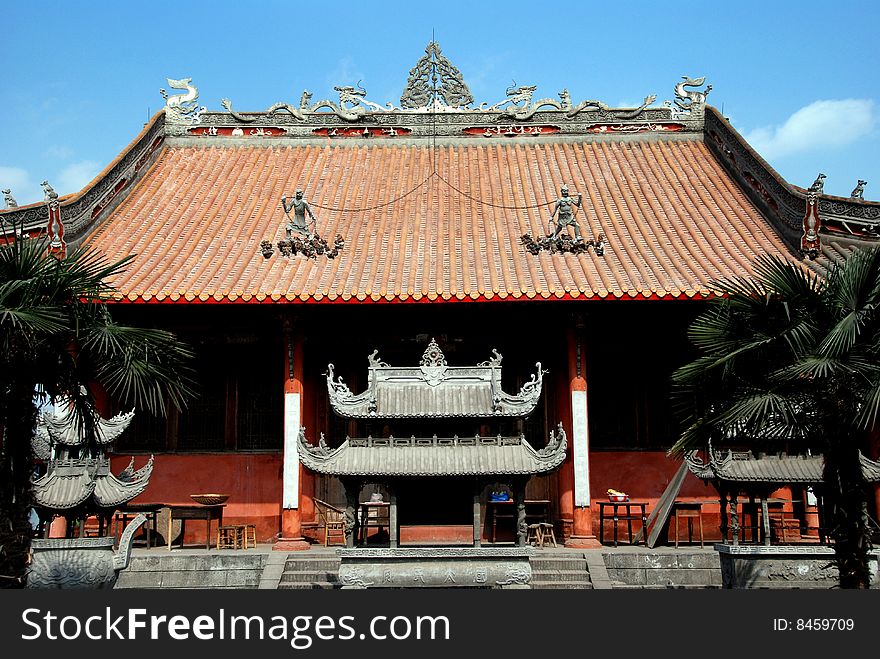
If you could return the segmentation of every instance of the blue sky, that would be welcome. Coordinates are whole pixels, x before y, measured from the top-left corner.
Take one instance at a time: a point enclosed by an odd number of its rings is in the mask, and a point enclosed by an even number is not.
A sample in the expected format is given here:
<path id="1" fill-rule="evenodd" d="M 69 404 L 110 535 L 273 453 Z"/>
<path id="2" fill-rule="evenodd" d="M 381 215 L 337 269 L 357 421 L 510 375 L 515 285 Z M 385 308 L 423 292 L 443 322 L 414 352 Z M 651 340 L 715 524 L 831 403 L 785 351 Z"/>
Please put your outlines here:
<path id="1" fill-rule="evenodd" d="M 82 188 L 134 138 L 148 117 L 164 104 L 158 89 L 169 88 L 165 78 L 192 77 L 208 110 L 222 110 L 220 98 L 229 97 L 238 111 L 259 111 L 279 101 L 297 104 L 304 88 L 314 92 L 314 99 L 335 98 L 334 85 L 361 83 L 374 103 L 398 102 L 409 72 L 434 34 L 444 53 L 461 71 L 477 102 L 500 102 L 511 82 L 539 85 L 535 98 L 554 97 L 566 87 L 575 103 L 594 98 L 615 106 L 635 106 L 648 94 L 657 94 L 657 104 L 673 97 L 673 88 L 683 75 L 706 76 L 713 89 L 708 98 L 788 181 L 806 188 L 820 171 L 827 174 L 825 192 L 848 197 L 858 178 L 866 180 L 865 199 L 880 200 L 880 71 L 878 51 L 880 5 L 870 2 L 699 2 L 692 0 L 614 3 L 456 2 L 259 2 L 227 1 L 74 2 L 6 0 L 0 56 L 4 78 L 0 120 L 0 188 L 11 188 L 20 205 L 43 199 L 39 184 L 45 178 L 63 195 Z"/>

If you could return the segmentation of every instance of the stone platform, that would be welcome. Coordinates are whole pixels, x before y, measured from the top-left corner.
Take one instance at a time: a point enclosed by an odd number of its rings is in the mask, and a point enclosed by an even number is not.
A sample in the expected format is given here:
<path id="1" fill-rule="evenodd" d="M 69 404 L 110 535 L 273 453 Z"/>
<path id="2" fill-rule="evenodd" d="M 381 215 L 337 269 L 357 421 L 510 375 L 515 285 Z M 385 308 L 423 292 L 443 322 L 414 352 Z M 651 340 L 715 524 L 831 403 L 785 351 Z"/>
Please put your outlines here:
<path id="1" fill-rule="evenodd" d="M 743 589 L 765 588 L 774 589 L 827 589 L 838 586 L 838 571 L 834 561 L 834 549 L 826 546 L 764 546 L 716 544 L 714 549 L 719 553 L 723 588 Z M 871 589 L 880 587 L 878 576 L 878 560 L 880 552 L 874 551 L 870 553 Z"/>
<path id="2" fill-rule="evenodd" d="M 373 549 L 367 548 L 339 549 L 337 553 L 340 559 L 339 580 L 343 588 L 353 589 L 376 588 L 453 587 L 518 589 L 530 589 L 532 571 L 529 559 L 536 551 L 530 547 L 477 548 L 461 547 Z"/>

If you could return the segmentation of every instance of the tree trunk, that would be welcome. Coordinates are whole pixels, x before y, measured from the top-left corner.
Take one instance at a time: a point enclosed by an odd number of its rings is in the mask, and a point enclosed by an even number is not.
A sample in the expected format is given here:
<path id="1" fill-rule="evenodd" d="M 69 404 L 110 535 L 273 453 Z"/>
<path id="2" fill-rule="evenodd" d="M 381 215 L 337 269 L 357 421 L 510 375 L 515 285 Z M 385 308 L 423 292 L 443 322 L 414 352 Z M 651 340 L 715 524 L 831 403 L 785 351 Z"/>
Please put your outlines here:
<path id="1" fill-rule="evenodd" d="M 833 541 L 841 588 L 863 589 L 870 587 L 869 553 L 871 549 L 870 529 L 868 525 L 866 484 L 862 473 L 858 443 L 853 436 L 839 435 L 829 442 L 824 457 L 825 461 L 824 470 L 825 497 L 829 534 Z"/>
<path id="2" fill-rule="evenodd" d="M 6 425 L 2 430 L 2 447 L 0 451 L 0 588 L 21 588 L 25 586 L 32 531 L 30 516 L 32 505 L 31 477 L 33 466 L 31 442 L 36 423 L 36 411 L 33 399 L 35 386 L 30 382 L 13 384 L 8 390 L 9 394 L 5 399 L 6 409 L 2 410 Z"/>

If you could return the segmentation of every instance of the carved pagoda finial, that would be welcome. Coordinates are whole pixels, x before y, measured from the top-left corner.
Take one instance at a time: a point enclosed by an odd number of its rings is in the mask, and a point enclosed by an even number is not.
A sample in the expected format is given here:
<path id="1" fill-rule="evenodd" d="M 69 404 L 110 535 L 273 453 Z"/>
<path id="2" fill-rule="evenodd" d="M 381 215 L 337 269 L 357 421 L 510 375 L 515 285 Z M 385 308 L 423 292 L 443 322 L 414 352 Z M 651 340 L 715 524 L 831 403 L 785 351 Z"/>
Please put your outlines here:
<path id="1" fill-rule="evenodd" d="M 12 195 L 11 189 L 3 189 L 2 192 L 4 196 L 5 206 L 6 209 L 13 209 L 19 207 L 17 202 Z"/>
<path id="2" fill-rule="evenodd" d="M 425 54 L 410 71 L 406 87 L 400 100 L 402 108 L 409 109 L 423 108 L 440 103 L 450 107 L 463 108 L 473 103 L 473 97 L 460 72 L 442 53 L 438 43 L 432 40 L 425 49 Z"/>
<path id="3" fill-rule="evenodd" d="M 813 192 L 817 194 L 824 194 L 824 182 L 827 177 L 824 173 L 819 173 L 817 177 L 808 189 L 809 192 Z"/>
<path id="4" fill-rule="evenodd" d="M 864 199 L 863 194 L 867 181 L 859 179 L 857 182 L 857 185 L 853 190 L 851 194 L 851 198 L 858 199 Z"/>

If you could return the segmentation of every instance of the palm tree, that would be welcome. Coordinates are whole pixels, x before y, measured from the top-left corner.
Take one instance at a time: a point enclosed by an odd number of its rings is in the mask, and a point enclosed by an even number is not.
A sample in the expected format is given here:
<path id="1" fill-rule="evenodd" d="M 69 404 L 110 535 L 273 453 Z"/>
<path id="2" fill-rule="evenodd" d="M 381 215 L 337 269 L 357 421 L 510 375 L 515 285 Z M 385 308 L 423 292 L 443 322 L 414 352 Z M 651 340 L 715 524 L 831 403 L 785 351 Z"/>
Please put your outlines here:
<path id="1" fill-rule="evenodd" d="M 848 258 L 831 266 L 823 278 L 797 264 L 769 256 L 757 259 L 754 278 L 734 278 L 713 283 L 718 295 L 692 324 L 688 336 L 701 354 L 673 374 L 673 401 L 684 420 L 684 430 L 670 454 L 734 441 L 820 452 L 824 455 L 823 487 L 841 588 L 866 588 L 869 582 L 868 554 L 872 545 L 867 509 L 867 488 L 862 472 L 859 453 L 880 418 L 880 249 L 852 252 Z"/>
<path id="2" fill-rule="evenodd" d="M 112 278 L 122 272 L 132 256 L 112 263 L 95 251 L 81 247 L 60 258 L 48 254 L 46 240 L 21 238 L 0 246 L 0 586 L 19 587 L 24 584 L 32 530 L 29 519 L 32 504 L 31 481 L 33 465 L 31 443 L 37 418 L 37 391 L 53 400 L 70 399 L 80 430 L 93 437 L 95 422 L 94 402 L 90 389 L 97 385 L 124 404 L 164 415 L 167 401 L 181 409 L 191 394 L 191 349 L 166 331 L 128 327 L 114 323 L 105 302 L 113 295 Z"/>

